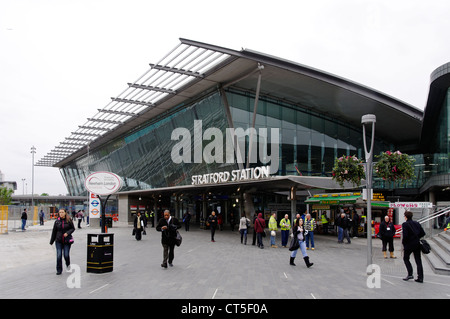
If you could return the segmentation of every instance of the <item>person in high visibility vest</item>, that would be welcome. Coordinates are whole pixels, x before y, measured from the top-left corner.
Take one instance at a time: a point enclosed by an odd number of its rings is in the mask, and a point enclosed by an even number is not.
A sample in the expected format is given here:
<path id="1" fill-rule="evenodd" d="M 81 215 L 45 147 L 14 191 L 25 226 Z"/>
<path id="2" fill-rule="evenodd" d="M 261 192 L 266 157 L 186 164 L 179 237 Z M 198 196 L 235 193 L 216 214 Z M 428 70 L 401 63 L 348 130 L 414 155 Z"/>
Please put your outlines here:
<path id="1" fill-rule="evenodd" d="M 321 220 L 323 229 L 323 233 L 326 234 L 328 234 L 328 220 L 326 214 L 326 212 L 323 212 L 321 216 Z"/>
<path id="2" fill-rule="evenodd" d="M 269 221 L 269 230 L 271 233 L 270 237 L 271 241 L 271 247 L 273 248 L 277 248 L 276 244 L 275 243 L 275 236 L 271 235 L 274 234 L 277 230 L 277 224 L 276 217 L 276 213 L 274 212 L 270 218 Z"/>
<path id="3" fill-rule="evenodd" d="M 289 219 L 289 215 L 287 213 L 284 218 L 281 220 L 279 225 L 281 228 L 281 233 L 282 247 L 287 248 L 288 238 L 289 240 L 289 234 L 291 227 L 291 223 Z"/>
<path id="4" fill-rule="evenodd" d="M 311 240 L 311 249 L 314 250 L 314 231 L 316 228 L 316 223 L 314 218 L 311 218 L 311 215 L 308 213 L 306 216 L 304 224 L 305 225 L 305 229 L 307 232 L 305 237 L 306 245 L 306 250 L 309 250 L 309 243 Z"/>

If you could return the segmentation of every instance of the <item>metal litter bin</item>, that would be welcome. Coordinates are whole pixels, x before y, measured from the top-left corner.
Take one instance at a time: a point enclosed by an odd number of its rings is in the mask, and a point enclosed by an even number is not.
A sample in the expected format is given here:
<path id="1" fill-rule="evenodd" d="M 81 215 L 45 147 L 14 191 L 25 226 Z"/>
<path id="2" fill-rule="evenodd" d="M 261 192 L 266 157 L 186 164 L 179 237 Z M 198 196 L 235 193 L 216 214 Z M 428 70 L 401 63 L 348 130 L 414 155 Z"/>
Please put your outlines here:
<path id="1" fill-rule="evenodd" d="M 114 234 L 110 233 L 103 233 L 99 234 L 87 234 L 87 272 L 94 273 L 104 273 L 113 271 L 113 256 L 114 238 Z"/>

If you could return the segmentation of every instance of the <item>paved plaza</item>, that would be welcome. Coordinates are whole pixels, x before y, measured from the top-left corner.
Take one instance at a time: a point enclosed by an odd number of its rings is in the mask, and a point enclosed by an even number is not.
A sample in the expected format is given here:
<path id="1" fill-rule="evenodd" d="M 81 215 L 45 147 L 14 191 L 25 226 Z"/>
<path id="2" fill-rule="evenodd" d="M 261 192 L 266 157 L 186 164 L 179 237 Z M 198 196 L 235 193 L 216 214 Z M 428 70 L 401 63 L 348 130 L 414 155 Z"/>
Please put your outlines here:
<path id="1" fill-rule="evenodd" d="M 402 280 L 406 272 L 401 256 L 400 241 L 395 239 L 396 259 L 383 259 L 380 240 L 373 239 L 373 263 L 380 267 L 381 275 L 378 287 L 369 289 L 366 271 L 366 238 L 352 239 L 352 244 L 338 244 L 335 236 L 315 236 L 315 251 L 308 251 L 313 267 L 307 270 L 299 251 L 295 267 L 289 265 L 289 250 L 285 248 L 270 248 L 269 238 L 265 238 L 265 250 L 251 245 L 251 234 L 246 245 L 241 245 L 238 231 L 216 231 L 215 242 L 211 243 L 209 230 L 203 230 L 194 225 L 188 233 L 181 228 L 183 244 L 175 249 L 174 266 L 165 269 L 160 266 L 162 259 L 161 235 L 151 226 L 141 241 L 136 241 L 132 234 L 132 227 L 125 224 L 114 224 L 109 233 L 114 233 L 114 271 L 109 273 L 97 274 L 86 272 L 87 233 L 100 233 L 99 229 L 84 227 L 74 232 L 75 243 L 71 250 L 71 263 L 79 268 L 78 274 L 66 272 L 56 277 L 56 247 L 48 245 L 53 221 L 49 221 L 43 226 L 31 226 L 25 232 L 13 231 L 0 236 L 0 298 L 92 298 L 217 299 L 287 299 L 382 298 L 386 299 L 427 298 L 450 299 L 450 276 L 435 275 L 423 257 L 425 279 L 423 284 Z M 277 233 L 277 243 L 280 247 L 280 233 Z"/>

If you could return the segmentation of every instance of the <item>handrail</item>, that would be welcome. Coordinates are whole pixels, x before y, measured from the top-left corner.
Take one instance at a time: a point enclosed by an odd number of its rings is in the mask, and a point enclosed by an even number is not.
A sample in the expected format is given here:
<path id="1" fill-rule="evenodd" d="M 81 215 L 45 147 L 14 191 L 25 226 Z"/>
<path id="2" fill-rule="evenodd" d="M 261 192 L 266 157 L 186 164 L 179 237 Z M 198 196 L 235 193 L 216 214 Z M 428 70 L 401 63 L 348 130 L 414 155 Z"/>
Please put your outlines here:
<path id="1" fill-rule="evenodd" d="M 450 206 L 449 206 L 433 213 L 418 220 L 418 221 L 420 224 L 424 224 L 424 223 L 441 216 L 449 212 L 450 212 Z M 396 235 L 402 232 L 402 228 L 399 228 L 395 233 Z"/>

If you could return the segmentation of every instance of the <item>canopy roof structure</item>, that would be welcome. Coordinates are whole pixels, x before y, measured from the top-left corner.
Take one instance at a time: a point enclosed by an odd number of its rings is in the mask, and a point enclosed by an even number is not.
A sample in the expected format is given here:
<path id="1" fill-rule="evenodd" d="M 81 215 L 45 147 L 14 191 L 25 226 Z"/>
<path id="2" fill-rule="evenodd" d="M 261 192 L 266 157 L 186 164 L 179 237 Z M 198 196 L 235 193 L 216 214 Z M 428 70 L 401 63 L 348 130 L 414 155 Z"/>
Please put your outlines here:
<path id="1" fill-rule="evenodd" d="M 81 125 L 52 150 L 37 162 L 37 166 L 62 167 L 79 157 L 98 147 L 141 127 L 156 117 L 168 114 L 175 108 L 182 107 L 191 100 L 209 91 L 232 86 L 237 89 L 252 92 L 257 92 L 257 77 L 262 74 L 261 90 L 259 94 L 278 99 L 282 99 L 299 106 L 350 124 L 356 127 L 361 127 L 361 116 L 365 114 L 374 114 L 383 121 L 377 120 L 376 135 L 407 149 L 415 148 L 420 140 L 423 112 L 417 108 L 370 88 L 310 67 L 247 49 L 239 51 L 185 39 L 180 39 L 180 43 L 158 62 L 150 65 L 149 69 L 135 81 L 127 84 L 127 88 L 108 103 L 105 107 L 97 109 L 97 113 Z"/>

